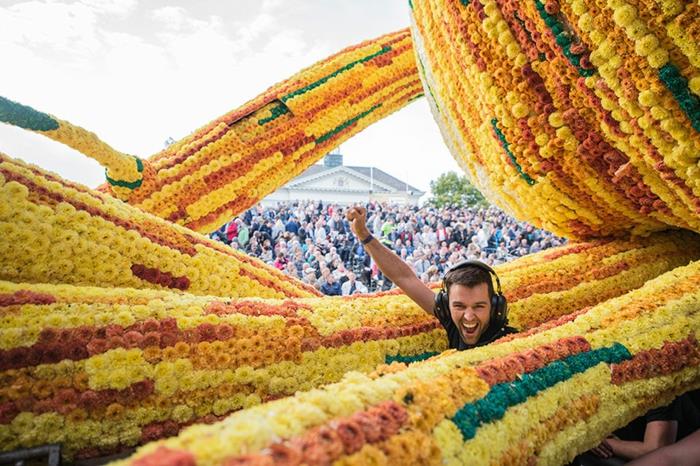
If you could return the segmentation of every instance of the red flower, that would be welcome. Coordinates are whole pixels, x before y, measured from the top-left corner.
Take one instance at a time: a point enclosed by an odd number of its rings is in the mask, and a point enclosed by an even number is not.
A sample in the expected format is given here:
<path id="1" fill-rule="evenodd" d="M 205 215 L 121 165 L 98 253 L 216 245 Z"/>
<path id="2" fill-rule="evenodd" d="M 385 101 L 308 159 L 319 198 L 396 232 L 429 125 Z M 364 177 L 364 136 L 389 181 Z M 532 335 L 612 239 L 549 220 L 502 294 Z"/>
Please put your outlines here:
<path id="1" fill-rule="evenodd" d="M 57 341 L 58 337 L 58 333 L 56 329 L 51 327 L 47 327 L 42 329 L 39 336 L 39 341 L 45 343 L 53 343 Z"/>
<path id="2" fill-rule="evenodd" d="M 379 406 L 383 409 L 397 421 L 401 425 L 405 423 L 408 419 L 408 413 L 405 407 L 394 401 L 389 400 L 382 403 Z"/>
<path id="3" fill-rule="evenodd" d="M 154 332 L 155 332 L 159 331 L 161 326 L 159 321 L 153 318 L 148 318 L 150 319 L 145 320 L 142 324 L 143 333 Z"/>
<path id="4" fill-rule="evenodd" d="M 235 334 L 234 328 L 230 324 L 224 323 L 216 327 L 216 339 L 224 341 L 232 338 Z"/>
<path id="5" fill-rule="evenodd" d="M 15 403 L 11 401 L 6 401 L 8 402 L 0 403 L 0 424 L 6 424 L 10 423 L 15 416 L 20 412 L 15 405 Z"/>
<path id="6" fill-rule="evenodd" d="M 108 339 L 107 344 L 108 348 L 112 349 L 117 348 L 124 348 L 125 346 L 125 342 L 123 337 L 119 336 L 113 336 Z"/>
<path id="7" fill-rule="evenodd" d="M 137 347 L 141 347 L 143 342 L 144 338 L 143 334 L 137 331 L 132 330 L 124 334 L 124 339 L 126 346 L 132 348 Z"/>
<path id="8" fill-rule="evenodd" d="M 476 371 L 479 376 L 491 386 L 495 385 L 506 380 L 507 380 L 507 376 L 500 366 L 495 364 L 493 362 L 489 363 L 483 364 L 476 368 Z"/>
<path id="9" fill-rule="evenodd" d="M 302 352 L 309 351 L 314 351 L 320 347 L 321 345 L 320 341 L 316 338 L 304 338 L 302 341 L 301 346 L 301 350 Z"/>
<path id="10" fill-rule="evenodd" d="M 136 460 L 131 464 L 134 466 L 153 466 L 157 465 L 180 466 L 196 466 L 197 463 L 194 458 L 193 454 L 187 451 L 179 450 L 175 450 L 165 447 L 158 447 L 158 449 Z"/>
<path id="11" fill-rule="evenodd" d="M 160 347 L 163 348 L 171 346 L 174 346 L 176 342 L 177 344 L 178 339 L 178 335 L 176 333 L 172 332 L 165 332 L 161 334 L 160 341 Z"/>
<path id="12" fill-rule="evenodd" d="M 89 411 L 96 409 L 100 406 L 100 399 L 95 391 L 91 390 L 86 390 L 85 392 L 81 393 L 79 397 L 78 404 L 86 410 Z"/>
<path id="13" fill-rule="evenodd" d="M 217 331 L 214 325 L 209 323 L 203 323 L 197 327 L 197 333 L 198 331 L 200 341 L 206 341 L 210 342 L 215 340 Z"/>
<path id="14" fill-rule="evenodd" d="M 124 332 L 124 330 L 122 326 L 115 324 L 110 324 L 105 327 L 106 337 L 121 336 Z"/>
<path id="15" fill-rule="evenodd" d="M 142 429 L 141 438 L 141 443 L 147 443 L 151 441 L 159 439 L 163 437 L 163 426 L 159 423 L 155 423 L 144 426 Z"/>
<path id="16" fill-rule="evenodd" d="M 35 402 L 33 407 L 33 411 L 38 413 L 53 412 L 55 408 L 54 402 L 50 399 L 43 400 L 39 400 Z"/>
<path id="17" fill-rule="evenodd" d="M 379 441 L 382 436 L 382 430 L 376 421 L 378 420 L 374 416 L 365 411 L 354 414 L 350 419 L 351 421 L 356 422 L 361 429 L 364 436 L 367 442 L 372 443 Z"/>
<path id="18" fill-rule="evenodd" d="M 78 398 L 77 393 L 73 388 L 62 388 L 57 391 L 54 399 L 58 403 L 64 405 L 70 404 L 74 404 L 78 402 Z"/>
<path id="19" fill-rule="evenodd" d="M 145 398 L 150 395 L 154 392 L 154 383 L 151 379 L 147 379 L 134 383 L 129 389 L 131 394 L 134 398 L 141 399 Z"/>
<path id="20" fill-rule="evenodd" d="M 176 421 L 170 420 L 168 420 L 163 423 L 163 434 L 168 437 L 174 436 L 178 434 L 179 430 L 179 426 Z"/>
<path id="21" fill-rule="evenodd" d="M 151 332 L 146 333 L 144 337 L 144 339 L 142 343 L 143 347 L 155 346 L 159 346 L 160 344 L 160 334 L 154 331 L 149 331 Z"/>
<path id="22" fill-rule="evenodd" d="M 50 345 L 44 345 L 36 346 L 31 350 L 40 352 L 41 356 L 42 362 L 47 363 L 55 363 L 61 361 L 63 358 L 63 348 L 59 347 L 57 343 Z"/>
<path id="23" fill-rule="evenodd" d="M 75 345 L 67 349 L 65 357 L 68 359 L 75 361 L 85 359 L 89 356 L 87 348 L 81 344 L 75 344 Z"/>
<path id="24" fill-rule="evenodd" d="M 239 456 L 225 460 L 223 464 L 225 466 L 273 466 L 274 464 L 272 459 L 266 456 L 258 454 L 249 454 L 245 455 Z"/>
<path id="25" fill-rule="evenodd" d="M 93 337 L 95 333 L 95 328 L 85 325 L 75 328 L 73 332 L 73 337 L 75 338 L 76 342 L 82 345 L 86 345 Z"/>
<path id="26" fill-rule="evenodd" d="M 7 357 L 8 363 L 7 367 L 3 367 L 3 369 L 13 368 L 17 368 L 25 366 L 27 362 L 29 354 L 28 348 L 23 347 L 19 347 L 10 349 L 7 353 Z"/>
<path id="27" fill-rule="evenodd" d="M 345 454 L 348 455 L 358 451 L 362 448 L 366 440 L 363 431 L 358 423 L 350 418 L 339 422 L 336 428 L 339 437 L 343 445 Z"/>
<path id="28" fill-rule="evenodd" d="M 354 329 L 350 330 L 341 332 L 341 334 L 342 342 L 346 345 L 348 345 L 355 341 L 356 336 L 355 335 Z"/>
<path id="29" fill-rule="evenodd" d="M 508 375 L 508 379 L 511 380 L 515 379 L 518 374 L 522 374 L 524 371 L 523 365 L 519 359 L 514 357 L 507 357 L 502 360 L 505 369 Z"/>
<path id="30" fill-rule="evenodd" d="M 301 451 L 297 446 L 289 442 L 284 443 L 275 443 L 270 446 L 264 451 L 265 455 L 269 457 L 275 465 L 292 466 L 297 466 L 301 464 L 303 459 Z"/>
<path id="31" fill-rule="evenodd" d="M 162 320 L 160 326 L 162 331 L 170 331 L 175 332 L 178 330 L 176 318 L 169 317 Z"/>
<path id="32" fill-rule="evenodd" d="M 95 338 L 88 343 L 86 347 L 89 355 L 94 355 L 103 353 L 107 351 L 108 347 L 107 341 L 99 338 Z"/>

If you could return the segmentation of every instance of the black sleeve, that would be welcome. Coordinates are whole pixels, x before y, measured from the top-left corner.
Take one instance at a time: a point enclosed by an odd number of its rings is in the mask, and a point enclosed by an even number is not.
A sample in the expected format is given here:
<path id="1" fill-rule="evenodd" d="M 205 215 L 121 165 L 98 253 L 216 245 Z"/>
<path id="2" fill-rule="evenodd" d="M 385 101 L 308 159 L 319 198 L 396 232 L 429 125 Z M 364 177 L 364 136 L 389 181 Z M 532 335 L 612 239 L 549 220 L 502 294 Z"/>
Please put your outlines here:
<path id="1" fill-rule="evenodd" d="M 646 423 L 657 421 L 670 421 L 677 420 L 674 414 L 673 403 L 669 404 L 669 405 L 653 409 L 652 409 L 645 414 L 645 419 Z"/>

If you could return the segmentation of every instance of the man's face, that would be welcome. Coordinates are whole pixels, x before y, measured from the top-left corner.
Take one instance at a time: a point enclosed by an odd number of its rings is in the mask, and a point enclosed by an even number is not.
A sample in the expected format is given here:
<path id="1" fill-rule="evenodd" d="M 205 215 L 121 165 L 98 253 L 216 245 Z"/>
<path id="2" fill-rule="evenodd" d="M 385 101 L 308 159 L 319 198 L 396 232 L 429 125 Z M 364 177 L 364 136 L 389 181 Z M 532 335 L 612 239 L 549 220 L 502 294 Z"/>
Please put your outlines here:
<path id="1" fill-rule="evenodd" d="M 485 332 L 489 325 L 491 305 L 488 291 L 488 287 L 486 283 L 481 283 L 473 287 L 469 287 L 458 284 L 454 284 L 450 286 L 449 295 L 449 306 L 451 317 L 458 329 L 464 342 L 469 345 L 473 345 L 477 343 L 481 335 Z"/>

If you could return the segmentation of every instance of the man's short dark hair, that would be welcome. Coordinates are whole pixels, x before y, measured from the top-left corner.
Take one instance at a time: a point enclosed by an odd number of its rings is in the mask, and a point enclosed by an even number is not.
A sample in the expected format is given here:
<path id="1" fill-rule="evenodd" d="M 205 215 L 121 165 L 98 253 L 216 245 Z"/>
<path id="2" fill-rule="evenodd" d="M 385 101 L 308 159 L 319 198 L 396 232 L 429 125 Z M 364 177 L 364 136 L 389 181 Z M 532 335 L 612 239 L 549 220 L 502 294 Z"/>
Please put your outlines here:
<path id="1" fill-rule="evenodd" d="M 493 280 L 489 272 L 477 266 L 466 266 L 446 272 L 444 276 L 444 286 L 449 296 L 450 285 L 457 284 L 472 288 L 482 283 L 487 283 L 489 298 L 493 298 L 494 294 Z"/>

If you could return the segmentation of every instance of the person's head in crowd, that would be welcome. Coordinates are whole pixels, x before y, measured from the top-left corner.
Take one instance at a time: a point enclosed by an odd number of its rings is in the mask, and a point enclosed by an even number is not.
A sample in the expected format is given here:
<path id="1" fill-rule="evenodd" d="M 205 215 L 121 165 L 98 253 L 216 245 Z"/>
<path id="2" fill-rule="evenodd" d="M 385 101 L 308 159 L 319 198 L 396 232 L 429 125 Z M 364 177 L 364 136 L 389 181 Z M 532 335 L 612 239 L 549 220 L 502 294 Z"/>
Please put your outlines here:
<path id="1" fill-rule="evenodd" d="M 437 266 L 436 265 L 432 265 L 428 268 L 427 273 L 429 274 L 430 280 L 431 281 L 438 281 L 435 279 L 439 277 L 439 271 Z"/>
<path id="2" fill-rule="evenodd" d="M 285 271 L 287 274 L 296 278 L 299 278 L 297 269 L 293 262 L 289 261 L 285 266 Z"/>
<path id="3" fill-rule="evenodd" d="M 235 238 L 231 240 L 230 247 L 236 250 L 240 249 L 239 243 L 237 239 Z"/>

